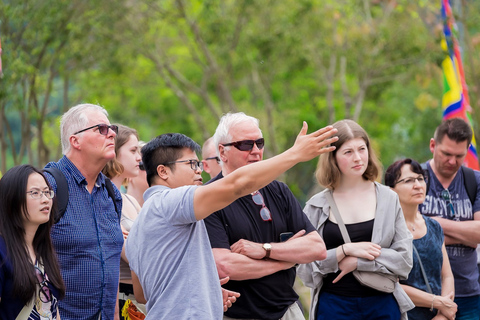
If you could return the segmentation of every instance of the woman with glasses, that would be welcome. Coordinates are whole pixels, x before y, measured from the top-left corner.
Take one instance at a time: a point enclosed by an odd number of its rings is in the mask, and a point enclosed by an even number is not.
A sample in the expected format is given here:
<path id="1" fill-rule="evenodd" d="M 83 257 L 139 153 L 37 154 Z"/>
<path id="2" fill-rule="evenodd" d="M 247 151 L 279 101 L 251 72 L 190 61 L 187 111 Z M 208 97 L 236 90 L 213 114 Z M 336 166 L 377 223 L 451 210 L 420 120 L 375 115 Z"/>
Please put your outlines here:
<path id="1" fill-rule="evenodd" d="M 438 222 L 421 214 L 418 210 L 418 206 L 424 202 L 426 194 L 425 176 L 420 164 L 412 159 L 403 159 L 395 162 L 388 168 L 385 174 L 385 184 L 394 190 L 398 195 L 407 226 L 412 234 L 414 250 L 413 255 L 413 267 L 407 279 L 400 281 L 404 289 L 414 303 L 416 307 L 408 312 L 409 320 L 434 319 L 454 319 L 458 306 L 453 302 L 454 296 L 454 280 L 445 246 L 442 228 Z"/>
<path id="2" fill-rule="evenodd" d="M 111 180 L 119 190 L 128 180 L 139 176 L 140 172 L 141 160 L 138 135 L 136 130 L 123 125 L 117 124 L 118 132 L 115 138 L 115 149 L 116 157 L 108 162 L 102 171 Z M 119 302 L 120 316 L 123 319 L 121 315 L 123 306 L 128 299 L 132 300 L 141 311 L 145 312 L 144 306 L 136 303 L 133 293 L 133 288 L 131 274 L 127 259 L 123 249 L 120 267 Z M 123 202 L 122 207 L 121 227 L 124 234 L 124 240 L 128 237 L 131 227 L 136 219 L 141 208 L 139 204 L 135 198 L 122 192 L 122 198 Z"/>
<path id="3" fill-rule="evenodd" d="M 406 279 L 412 264 L 411 248 L 412 244 L 412 236 L 407 230 L 397 195 L 388 188 L 374 181 L 382 169 L 373 151 L 368 135 L 362 127 L 352 120 L 341 120 L 332 125 L 338 130 L 338 141 L 331 144 L 337 148 L 332 152 L 320 156 L 316 173 L 317 182 L 327 189 L 313 196 L 307 203 L 304 211 L 323 239 L 327 249 L 327 259 L 299 266 L 298 274 L 305 284 L 312 288 L 312 300 L 309 319 L 327 320 L 352 319 L 354 314 L 359 319 L 406 319 L 406 311 L 414 306 L 396 279 Z M 363 281 L 359 275 L 372 275 L 389 288 L 380 290 L 373 281 Z"/>
<path id="4" fill-rule="evenodd" d="M 29 165 L 21 165 L 11 168 L 0 180 L 0 319 L 6 320 L 13 319 L 60 319 L 58 311 L 58 299 L 62 299 L 65 294 L 65 289 L 57 259 L 51 242 L 50 231 L 54 222 L 54 193 L 45 178 L 39 170 Z"/>

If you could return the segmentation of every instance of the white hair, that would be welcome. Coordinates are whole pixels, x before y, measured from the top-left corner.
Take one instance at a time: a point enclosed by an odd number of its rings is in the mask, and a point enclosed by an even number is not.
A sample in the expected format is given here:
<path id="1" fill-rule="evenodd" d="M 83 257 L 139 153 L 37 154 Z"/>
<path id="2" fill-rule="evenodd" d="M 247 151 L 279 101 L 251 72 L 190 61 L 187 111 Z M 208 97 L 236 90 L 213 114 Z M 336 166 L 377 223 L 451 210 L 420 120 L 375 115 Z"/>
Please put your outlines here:
<path id="1" fill-rule="evenodd" d="M 102 113 L 108 116 L 108 112 L 102 107 L 97 105 L 91 104 L 81 104 L 75 106 L 71 108 L 62 116 L 60 124 L 61 138 L 62 148 L 62 152 L 65 156 L 69 152 L 71 147 L 69 139 L 71 135 L 72 135 L 76 132 L 86 128 L 89 122 L 87 115 L 89 111 L 97 111 Z"/>
<path id="2" fill-rule="evenodd" d="M 238 125 L 243 123 L 248 122 L 252 123 L 259 128 L 260 132 L 259 123 L 259 119 L 249 116 L 242 112 L 236 113 L 228 113 L 222 116 L 214 134 L 213 138 L 213 142 L 214 142 L 217 155 L 219 155 L 219 151 L 218 146 L 219 144 L 232 142 L 230 132 L 231 128 Z M 228 146 L 225 148 L 229 148 Z"/>

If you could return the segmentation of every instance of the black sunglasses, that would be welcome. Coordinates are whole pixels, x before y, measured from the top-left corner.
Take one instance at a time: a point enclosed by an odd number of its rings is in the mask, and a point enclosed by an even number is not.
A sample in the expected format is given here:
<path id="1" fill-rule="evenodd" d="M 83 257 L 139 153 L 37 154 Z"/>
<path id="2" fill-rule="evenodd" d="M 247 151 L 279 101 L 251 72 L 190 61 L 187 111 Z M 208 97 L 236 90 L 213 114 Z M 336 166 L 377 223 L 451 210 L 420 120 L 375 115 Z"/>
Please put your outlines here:
<path id="1" fill-rule="evenodd" d="M 222 144 L 224 146 L 233 146 L 239 150 L 242 151 L 251 151 L 253 148 L 254 144 L 256 144 L 258 149 L 262 149 L 264 146 L 264 138 L 259 138 L 261 139 L 253 140 L 245 140 L 228 143 Z"/>
<path id="2" fill-rule="evenodd" d="M 116 125 L 98 124 L 81 130 L 74 133 L 75 134 L 76 134 L 89 130 L 89 129 L 98 128 L 98 132 L 103 135 L 108 135 L 108 130 L 110 129 L 117 134 L 118 134 L 118 126 Z"/>
<path id="3" fill-rule="evenodd" d="M 145 171 L 145 167 L 142 161 L 141 163 L 140 161 L 139 165 L 139 169 L 143 171 Z"/>
<path id="4" fill-rule="evenodd" d="M 212 157 L 209 157 L 203 160 L 216 160 L 217 163 L 220 163 L 220 158 L 216 156 Z"/>
<path id="5" fill-rule="evenodd" d="M 441 193 L 441 198 L 446 202 L 449 212 L 448 216 L 451 218 L 456 218 L 456 213 L 452 202 L 451 195 L 448 189 L 444 189 Z"/>

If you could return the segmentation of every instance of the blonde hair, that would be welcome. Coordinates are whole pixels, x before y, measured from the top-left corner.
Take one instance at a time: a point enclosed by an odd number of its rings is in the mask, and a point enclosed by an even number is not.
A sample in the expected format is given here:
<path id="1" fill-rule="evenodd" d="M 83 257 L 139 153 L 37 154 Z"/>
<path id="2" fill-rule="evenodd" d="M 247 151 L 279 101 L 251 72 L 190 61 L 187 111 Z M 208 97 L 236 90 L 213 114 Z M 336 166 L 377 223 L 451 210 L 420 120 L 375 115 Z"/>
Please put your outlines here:
<path id="1" fill-rule="evenodd" d="M 363 175 L 363 179 L 374 182 L 378 176 L 381 175 L 382 167 L 375 153 L 371 147 L 369 136 L 363 128 L 353 120 L 346 119 L 335 122 L 332 126 L 338 130 L 336 135 L 339 139 L 331 145 L 337 148 L 332 152 L 320 155 L 316 171 L 315 176 L 319 184 L 330 189 L 334 189 L 338 184 L 340 179 L 341 173 L 336 160 L 336 153 L 343 144 L 351 139 L 360 138 L 364 140 L 367 147 L 369 158 L 367 168 Z"/>

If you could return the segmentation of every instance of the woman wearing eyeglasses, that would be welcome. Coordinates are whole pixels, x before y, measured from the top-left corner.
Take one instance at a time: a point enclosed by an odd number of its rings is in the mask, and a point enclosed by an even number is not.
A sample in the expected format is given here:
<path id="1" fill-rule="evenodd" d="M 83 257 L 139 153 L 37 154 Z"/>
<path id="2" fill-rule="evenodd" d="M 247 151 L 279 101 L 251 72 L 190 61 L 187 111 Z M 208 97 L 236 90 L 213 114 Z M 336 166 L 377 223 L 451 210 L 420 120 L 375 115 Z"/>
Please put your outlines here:
<path id="1" fill-rule="evenodd" d="M 320 156 L 316 173 L 317 182 L 328 189 L 314 196 L 308 201 L 304 210 L 310 220 L 324 240 L 327 250 L 327 259 L 299 266 L 298 274 L 305 284 L 312 288 L 312 300 L 310 312 L 310 320 L 350 320 L 354 314 L 359 319 L 389 319 L 393 320 L 406 319 L 406 311 L 414 306 L 396 279 L 406 279 L 412 264 L 411 248 L 412 244 L 412 236 L 407 230 L 397 195 L 388 188 L 374 181 L 382 169 L 372 149 L 369 138 L 364 129 L 352 120 L 341 120 L 332 125 L 338 130 L 338 141 L 331 144 L 337 148 L 331 153 Z M 378 284 L 372 281 L 362 284 L 357 276 L 359 272 L 379 277 L 390 289 L 385 292 L 371 286 Z"/>
<path id="2" fill-rule="evenodd" d="M 45 178 L 39 170 L 29 165 L 21 165 L 11 168 L 0 180 L 0 319 L 6 320 L 13 319 L 60 319 L 58 312 L 58 299 L 62 299 L 65 294 L 65 288 L 60 272 L 59 265 L 51 241 L 50 232 L 54 219 L 53 211 L 54 205 L 53 198 L 54 194 Z"/>
<path id="3" fill-rule="evenodd" d="M 139 176 L 140 172 L 141 159 L 139 147 L 139 140 L 136 130 L 123 125 L 117 124 L 118 132 L 115 138 L 115 151 L 116 155 L 115 159 L 109 161 L 102 171 L 115 185 L 119 190 L 128 180 Z M 141 311 L 145 312 L 144 306 L 136 303 L 133 293 L 133 288 L 131 274 L 127 259 L 123 249 L 120 267 L 119 302 L 120 316 L 123 320 L 122 309 L 127 299 L 132 300 Z M 137 217 L 141 207 L 135 198 L 122 192 L 122 210 L 121 225 L 124 235 L 124 239 L 126 239 L 134 221 Z"/>
<path id="4" fill-rule="evenodd" d="M 418 206 L 424 202 L 426 194 L 426 186 L 424 172 L 419 163 L 411 159 L 403 159 L 395 162 L 388 168 L 385 174 L 385 184 L 390 187 L 398 194 L 407 226 L 412 234 L 414 250 L 413 255 L 413 267 L 407 279 L 401 281 L 402 286 L 414 303 L 416 307 L 408 312 L 409 320 L 434 319 L 454 319 L 458 306 L 453 302 L 454 296 L 454 280 L 444 242 L 444 235 L 440 224 L 436 221 L 419 213 Z"/>

